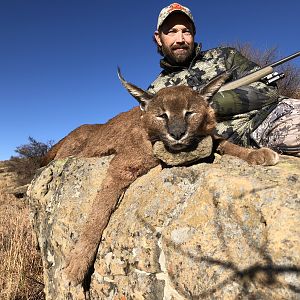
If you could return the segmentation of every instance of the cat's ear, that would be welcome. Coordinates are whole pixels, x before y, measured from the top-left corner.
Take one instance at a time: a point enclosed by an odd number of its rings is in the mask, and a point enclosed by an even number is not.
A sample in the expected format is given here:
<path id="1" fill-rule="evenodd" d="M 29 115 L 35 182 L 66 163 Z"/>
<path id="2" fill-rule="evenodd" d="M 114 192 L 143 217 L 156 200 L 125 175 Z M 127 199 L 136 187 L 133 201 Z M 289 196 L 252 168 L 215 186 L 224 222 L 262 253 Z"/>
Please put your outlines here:
<path id="1" fill-rule="evenodd" d="M 119 66 L 118 68 L 118 76 L 122 84 L 126 89 L 140 104 L 141 110 L 145 110 L 146 112 L 148 105 L 152 99 L 154 95 L 153 94 L 142 89 L 133 84 L 128 82 L 124 79 L 122 75 Z"/>
<path id="2" fill-rule="evenodd" d="M 218 75 L 211 80 L 199 90 L 199 92 L 204 98 L 204 99 L 208 101 L 221 87 L 229 77 L 230 77 L 234 70 L 236 70 L 236 67 L 233 68 Z"/>

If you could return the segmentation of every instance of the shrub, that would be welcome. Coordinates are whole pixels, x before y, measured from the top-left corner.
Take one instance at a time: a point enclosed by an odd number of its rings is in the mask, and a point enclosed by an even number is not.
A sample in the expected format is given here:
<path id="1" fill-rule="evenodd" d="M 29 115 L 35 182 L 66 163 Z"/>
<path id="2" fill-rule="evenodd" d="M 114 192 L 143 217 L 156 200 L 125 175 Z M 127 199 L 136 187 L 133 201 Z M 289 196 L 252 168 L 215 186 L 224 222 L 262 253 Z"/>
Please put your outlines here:
<path id="1" fill-rule="evenodd" d="M 15 172 L 17 175 L 18 185 L 24 185 L 30 183 L 36 172 L 42 165 L 42 160 L 44 156 L 51 147 L 53 145 L 53 141 L 49 141 L 46 143 L 36 141 L 33 137 L 28 137 L 29 143 L 24 145 L 18 146 L 15 151 L 19 156 L 12 156 L 8 162 L 10 172 Z"/>

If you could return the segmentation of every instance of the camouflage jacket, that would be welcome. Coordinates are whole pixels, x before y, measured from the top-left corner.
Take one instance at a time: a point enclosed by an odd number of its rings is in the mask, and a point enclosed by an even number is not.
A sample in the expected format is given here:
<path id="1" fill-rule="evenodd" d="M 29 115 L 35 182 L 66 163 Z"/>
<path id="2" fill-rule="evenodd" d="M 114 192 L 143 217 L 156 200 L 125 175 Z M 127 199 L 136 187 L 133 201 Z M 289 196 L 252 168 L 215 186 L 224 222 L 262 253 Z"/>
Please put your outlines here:
<path id="1" fill-rule="evenodd" d="M 257 145 L 251 136 L 251 134 L 277 105 L 279 97 L 276 87 L 267 85 L 261 82 L 256 82 L 246 86 L 244 86 L 234 90 L 219 92 L 215 94 L 211 101 L 211 105 L 215 109 L 218 121 L 217 129 L 217 133 L 230 140 L 235 143 L 246 146 Z M 189 67 L 173 66 L 163 59 L 161 61 L 161 66 L 163 70 L 154 82 L 149 86 L 148 91 L 154 93 L 164 87 L 175 85 L 188 85 L 197 89 L 217 75 L 235 66 L 238 68 L 233 72 L 231 80 L 235 80 L 261 68 L 243 56 L 234 48 L 222 47 L 212 49 L 205 51 L 201 51 L 200 46 L 196 46 L 195 55 Z"/>

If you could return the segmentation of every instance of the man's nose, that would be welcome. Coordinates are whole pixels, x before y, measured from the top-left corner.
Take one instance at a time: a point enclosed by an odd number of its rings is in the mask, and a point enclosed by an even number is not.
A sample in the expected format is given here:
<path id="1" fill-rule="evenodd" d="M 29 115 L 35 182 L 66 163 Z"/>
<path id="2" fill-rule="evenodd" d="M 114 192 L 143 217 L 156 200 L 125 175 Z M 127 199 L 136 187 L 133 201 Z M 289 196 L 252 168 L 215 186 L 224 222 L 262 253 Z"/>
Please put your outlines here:
<path id="1" fill-rule="evenodd" d="M 184 43 L 185 42 L 183 33 L 180 31 L 178 31 L 176 35 L 176 42 L 179 43 Z"/>

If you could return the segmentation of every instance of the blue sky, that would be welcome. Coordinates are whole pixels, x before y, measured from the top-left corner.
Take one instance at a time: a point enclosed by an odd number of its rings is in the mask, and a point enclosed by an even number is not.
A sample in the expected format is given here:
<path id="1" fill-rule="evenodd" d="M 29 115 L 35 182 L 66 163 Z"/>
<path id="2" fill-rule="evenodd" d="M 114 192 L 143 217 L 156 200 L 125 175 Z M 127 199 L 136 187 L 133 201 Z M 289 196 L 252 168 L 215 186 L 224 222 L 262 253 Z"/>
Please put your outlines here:
<path id="1" fill-rule="evenodd" d="M 152 41 L 152 35 L 155 29 L 159 10 L 172 2 L 155 0 L 146 1 L 44 0 L 0 0 L 0 123 L 0 160 L 9 159 L 17 146 L 27 143 L 29 135 L 41 142 L 52 140 L 57 141 L 79 125 L 90 123 L 103 123 L 120 112 L 127 110 L 136 105 L 135 101 L 123 88 L 117 78 L 116 71 L 119 64 L 125 78 L 143 88 L 147 88 L 160 71 L 159 62 L 160 58 Z M 286 56 L 300 50 L 300 1 L 294 0 L 281 1 L 261 0 L 243 1 L 239 0 L 215 1 L 194 1 L 179 2 L 192 10 L 197 28 L 196 41 L 201 41 L 205 50 L 222 44 L 238 41 L 247 42 L 260 49 L 277 46 L 281 56 Z M 300 57 L 293 62 L 300 67 Z"/>

